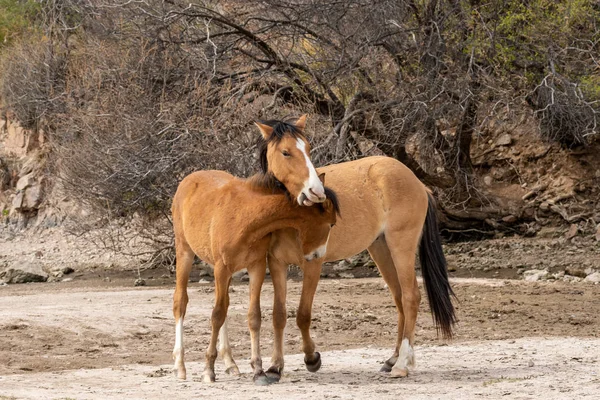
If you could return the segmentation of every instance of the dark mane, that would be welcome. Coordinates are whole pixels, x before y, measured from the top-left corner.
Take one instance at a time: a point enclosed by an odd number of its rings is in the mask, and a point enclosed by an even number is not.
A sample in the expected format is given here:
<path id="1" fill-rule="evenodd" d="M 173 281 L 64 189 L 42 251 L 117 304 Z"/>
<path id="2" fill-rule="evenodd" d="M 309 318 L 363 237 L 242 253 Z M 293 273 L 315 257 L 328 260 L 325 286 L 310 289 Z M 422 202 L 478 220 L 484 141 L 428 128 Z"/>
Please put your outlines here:
<path id="1" fill-rule="evenodd" d="M 254 187 L 261 189 L 266 190 L 272 193 L 285 193 L 288 199 L 292 200 L 290 195 L 284 185 L 280 181 L 276 179 L 274 175 L 270 173 L 264 173 L 260 172 L 248 178 L 249 183 Z"/>
<path id="2" fill-rule="evenodd" d="M 265 175 L 268 171 L 267 150 L 269 143 L 273 142 L 277 143 L 287 134 L 288 134 L 295 138 L 303 137 L 304 136 L 301 130 L 294 125 L 291 120 L 284 121 L 272 120 L 262 121 L 261 119 L 260 123 L 269 126 L 273 128 L 273 132 L 267 141 L 261 136 L 258 143 L 260 167 L 262 171 Z"/>
<path id="3" fill-rule="evenodd" d="M 330 200 L 332 204 L 336 214 L 341 217 L 341 213 L 338 198 L 336 192 L 331 189 L 325 186 L 324 189 L 327 200 Z M 325 212 L 325 210 L 322 203 L 317 203 L 317 206 L 320 207 L 321 212 Z"/>

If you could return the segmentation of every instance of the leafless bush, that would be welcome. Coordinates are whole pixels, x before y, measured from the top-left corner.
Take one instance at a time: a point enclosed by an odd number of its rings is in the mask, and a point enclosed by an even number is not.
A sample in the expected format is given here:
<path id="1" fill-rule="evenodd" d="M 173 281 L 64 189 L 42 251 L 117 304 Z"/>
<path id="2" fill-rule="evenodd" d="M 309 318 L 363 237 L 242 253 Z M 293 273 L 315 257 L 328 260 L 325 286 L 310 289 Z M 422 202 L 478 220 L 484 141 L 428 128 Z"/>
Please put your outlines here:
<path id="1" fill-rule="evenodd" d="M 550 141 L 558 142 L 568 147 L 587 144 L 590 136 L 598 133 L 599 111 L 594 108 L 594 103 L 586 101 L 580 88 L 563 77 L 553 74 L 545 77 L 528 98 L 529 102 L 535 108 L 535 114 L 539 121 L 540 132 L 544 138 Z"/>
<path id="2" fill-rule="evenodd" d="M 63 98 L 65 79 L 66 58 L 64 54 L 55 52 L 52 42 L 45 40 L 35 40 L 29 41 L 25 40 L 16 44 L 8 51 L 4 53 L 0 67 L 0 96 L 6 104 L 9 104 L 11 109 L 24 127 L 33 128 L 43 119 L 63 112 L 64 104 Z"/>
<path id="3" fill-rule="evenodd" d="M 78 198 L 93 210 L 119 217 L 137 215 L 150 218 L 161 217 L 168 213 L 171 198 L 179 181 L 187 174 L 195 170 L 206 168 L 224 169 L 243 176 L 253 169 L 253 154 L 250 150 L 254 138 L 243 134 L 252 120 L 248 119 L 240 126 L 241 112 L 234 121 L 227 121 L 227 117 L 232 115 L 225 104 L 208 105 L 204 102 L 216 96 L 212 92 L 226 89 L 215 88 L 205 81 L 193 81 L 193 75 L 187 83 L 191 89 L 183 101 L 159 84 L 165 76 L 179 73 L 171 67 L 178 61 L 173 54 L 165 53 L 157 57 L 155 48 L 141 44 L 133 48 L 109 41 L 89 44 L 73 56 L 68 75 L 67 109 L 52 137 L 57 168 L 67 193 Z M 227 94 L 222 92 L 222 99 L 228 99 Z"/>

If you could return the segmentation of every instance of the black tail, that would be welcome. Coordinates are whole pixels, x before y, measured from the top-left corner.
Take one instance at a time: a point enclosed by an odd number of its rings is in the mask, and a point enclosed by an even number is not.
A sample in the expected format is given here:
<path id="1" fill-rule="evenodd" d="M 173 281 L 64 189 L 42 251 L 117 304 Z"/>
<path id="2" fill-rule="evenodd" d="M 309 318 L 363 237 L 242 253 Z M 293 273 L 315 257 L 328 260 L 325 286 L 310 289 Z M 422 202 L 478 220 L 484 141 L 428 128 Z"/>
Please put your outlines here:
<path id="1" fill-rule="evenodd" d="M 419 248 L 419 254 L 423 278 L 430 307 L 437 330 L 442 332 L 443 338 L 452 338 L 452 327 L 455 322 L 455 313 L 451 298 L 454 294 L 449 284 L 447 272 L 447 263 L 442 248 L 437 219 L 435 201 L 430 193 L 428 196 L 428 209 Z"/>

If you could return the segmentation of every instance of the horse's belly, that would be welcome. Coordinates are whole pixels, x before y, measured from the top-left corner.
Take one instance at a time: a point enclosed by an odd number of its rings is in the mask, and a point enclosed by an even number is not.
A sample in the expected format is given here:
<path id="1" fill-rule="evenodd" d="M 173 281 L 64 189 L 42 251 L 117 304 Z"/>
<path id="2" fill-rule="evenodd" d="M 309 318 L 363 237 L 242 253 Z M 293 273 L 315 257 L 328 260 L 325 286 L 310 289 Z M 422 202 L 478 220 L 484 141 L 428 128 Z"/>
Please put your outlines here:
<path id="1" fill-rule="evenodd" d="M 383 227 L 374 225 L 372 221 L 365 221 L 365 224 L 348 224 L 351 226 L 344 226 L 336 224 L 331 233 L 327 248 L 325 260 L 327 262 L 347 258 L 357 254 L 369 247 L 382 233 Z M 353 217 L 352 221 L 356 222 L 362 218 Z"/>
<path id="2" fill-rule="evenodd" d="M 328 176 L 326 180 L 328 186 L 335 190 L 338 197 L 341 209 L 341 214 L 332 230 L 327 247 L 326 261 L 333 261 L 350 257 L 362 251 L 371 245 L 383 231 L 385 227 L 385 211 L 381 199 L 376 191 L 374 191 L 367 185 L 355 183 L 351 185 L 346 184 L 342 181 Z"/>
<path id="3" fill-rule="evenodd" d="M 396 216 L 399 210 L 405 209 L 409 216 L 417 201 L 416 193 L 424 193 L 423 186 L 409 169 L 396 160 L 385 157 L 368 157 L 362 159 L 320 168 L 318 172 L 326 172 L 325 184 L 334 190 L 337 194 L 341 210 L 341 215 L 332 231 L 326 254 L 326 261 L 333 261 L 352 256 L 368 248 L 386 229 L 386 224 L 390 223 L 389 218 L 390 208 L 396 208 Z M 394 224 L 402 224 L 404 220 L 396 218 Z M 420 203 L 415 205 L 420 207 Z"/>

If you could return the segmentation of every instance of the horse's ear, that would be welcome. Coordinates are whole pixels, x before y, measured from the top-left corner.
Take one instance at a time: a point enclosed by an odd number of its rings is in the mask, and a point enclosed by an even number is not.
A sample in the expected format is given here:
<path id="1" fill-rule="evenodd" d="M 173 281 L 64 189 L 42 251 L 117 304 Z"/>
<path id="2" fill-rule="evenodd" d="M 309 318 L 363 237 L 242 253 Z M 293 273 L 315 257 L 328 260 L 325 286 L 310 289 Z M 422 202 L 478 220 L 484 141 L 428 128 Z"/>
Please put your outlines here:
<path id="1" fill-rule="evenodd" d="M 306 124 L 306 120 L 307 116 L 308 115 L 304 114 L 298 118 L 294 124 L 299 130 L 304 131 Z"/>
<path id="2" fill-rule="evenodd" d="M 323 185 L 324 187 L 325 183 L 325 172 L 324 172 L 320 174 L 319 173 L 318 177 L 321 182 Z"/>
<path id="3" fill-rule="evenodd" d="M 263 124 L 257 121 L 253 123 L 257 126 L 261 133 L 264 139 L 267 140 L 271 137 L 272 134 L 274 129 L 270 126 L 265 124 Z"/>

